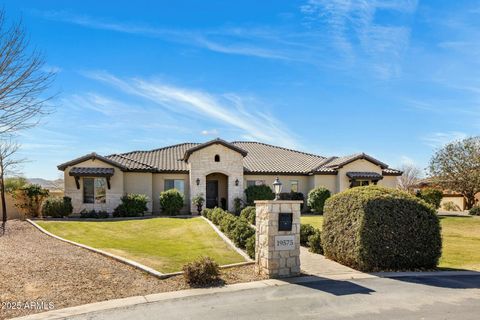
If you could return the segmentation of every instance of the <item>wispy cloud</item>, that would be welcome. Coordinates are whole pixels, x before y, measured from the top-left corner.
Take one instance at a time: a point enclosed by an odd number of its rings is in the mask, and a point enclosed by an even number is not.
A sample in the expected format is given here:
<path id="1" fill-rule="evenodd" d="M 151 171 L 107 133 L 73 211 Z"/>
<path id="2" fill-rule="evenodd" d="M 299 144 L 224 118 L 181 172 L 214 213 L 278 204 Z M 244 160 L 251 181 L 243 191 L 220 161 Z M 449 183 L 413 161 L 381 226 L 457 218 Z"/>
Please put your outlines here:
<path id="1" fill-rule="evenodd" d="M 126 94 L 144 98 L 168 111 L 186 118 L 194 117 L 203 120 L 211 120 L 223 125 L 240 130 L 242 135 L 248 135 L 258 140 L 271 143 L 278 143 L 291 147 L 299 147 L 294 135 L 288 130 L 288 126 L 267 112 L 258 111 L 258 105 L 245 105 L 245 99 L 235 94 L 214 94 L 203 91 L 175 86 L 157 81 L 152 81 L 139 78 L 123 79 L 105 72 L 89 72 L 84 74 L 91 78 L 108 84 L 115 87 Z M 247 102 L 252 103 L 251 99 Z"/>
<path id="2" fill-rule="evenodd" d="M 202 130 L 201 133 L 202 135 L 209 136 L 217 136 L 219 135 L 219 131 L 216 129 L 212 129 L 210 130 Z"/>
<path id="3" fill-rule="evenodd" d="M 466 133 L 457 131 L 451 131 L 449 132 L 438 132 L 430 134 L 426 136 L 422 139 L 426 144 L 433 148 L 438 148 L 443 146 L 448 143 L 455 141 L 464 139 L 468 136 Z"/>

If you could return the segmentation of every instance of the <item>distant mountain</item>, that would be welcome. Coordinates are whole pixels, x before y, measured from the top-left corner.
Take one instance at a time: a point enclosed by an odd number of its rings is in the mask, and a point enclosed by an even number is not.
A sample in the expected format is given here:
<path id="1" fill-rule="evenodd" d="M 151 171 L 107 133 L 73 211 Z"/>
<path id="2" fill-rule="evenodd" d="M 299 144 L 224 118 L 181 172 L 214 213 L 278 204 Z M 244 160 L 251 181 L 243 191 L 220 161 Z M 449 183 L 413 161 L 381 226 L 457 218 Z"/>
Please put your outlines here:
<path id="1" fill-rule="evenodd" d="M 39 185 L 43 188 L 51 190 L 63 190 L 64 188 L 64 183 L 63 179 L 49 180 L 41 178 L 31 178 L 27 179 L 28 183 L 33 184 L 37 184 Z"/>

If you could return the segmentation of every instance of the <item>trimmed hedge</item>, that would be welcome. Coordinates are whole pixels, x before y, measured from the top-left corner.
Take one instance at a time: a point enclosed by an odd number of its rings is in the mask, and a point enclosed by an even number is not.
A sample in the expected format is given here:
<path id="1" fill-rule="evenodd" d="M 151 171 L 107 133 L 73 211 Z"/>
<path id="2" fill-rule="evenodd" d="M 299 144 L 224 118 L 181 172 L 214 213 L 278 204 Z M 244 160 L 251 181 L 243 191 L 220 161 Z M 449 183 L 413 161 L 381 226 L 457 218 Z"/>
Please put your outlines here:
<path id="1" fill-rule="evenodd" d="M 163 214 L 170 215 L 179 215 L 180 211 L 184 206 L 184 198 L 182 194 L 178 190 L 174 189 L 171 189 L 160 193 L 160 206 Z"/>
<path id="2" fill-rule="evenodd" d="M 62 218 L 71 214 L 73 210 L 73 207 L 71 203 L 71 198 L 69 197 L 57 198 L 59 197 L 48 197 L 44 202 L 42 206 L 42 216 L 49 216 L 55 218 Z"/>
<path id="3" fill-rule="evenodd" d="M 205 209 L 202 211 L 202 215 L 211 221 L 220 228 L 221 231 L 225 233 L 225 235 L 233 241 L 238 248 L 246 249 L 248 255 L 253 259 L 255 255 L 255 230 L 246 219 L 227 212 L 220 208 L 215 208 L 213 209 Z M 253 241 L 253 248 L 252 246 L 252 242 Z"/>
<path id="4" fill-rule="evenodd" d="M 365 271 L 430 269 L 436 267 L 441 254 L 442 243 L 440 222 L 435 210 L 421 199 L 402 191 L 375 186 L 356 187 L 335 195 L 326 202 L 322 235 L 321 240 L 326 257 L 356 269 Z"/>
<path id="5" fill-rule="evenodd" d="M 441 201 L 443 197 L 443 192 L 437 189 L 431 188 L 424 188 L 426 189 L 419 190 L 416 195 L 416 196 L 420 198 L 426 202 L 431 205 L 436 209 L 440 208 Z"/>
<path id="6" fill-rule="evenodd" d="M 250 186 L 245 189 L 246 200 L 247 206 L 253 206 L 255 200 L 272 200 L 276 197 L 275 196 L 272 190 L 269 186 L 265 185 L 252 185 L 254 186 Z"/>
<path id="7" fill-rule="evenodd" d="M 240 216 L 241 217 L 248 221 L 251 224 L 255 225 L 256 215 L 256 207 L 254 206 L 249 206 L 247 207 L 246 207 L 241 211 Z"/>
<path id="8" fill-rule="evenodd" d="M 309 192 L 308 195 L 307 201 L 307 205 L 311 208 L 312 212 L 319 214 L 323 214 L 325 201 L 331 196 L 330 192 L 327 188 L 323 187 L 317 187 Z"/>
<path id="9" fill-rule="evenodd" d="M 121 197 L 121 201 L 122 203 L 115 208 L 113 213 L 113 217 L 133 217 L 144 216 L 144 213 L 148 210 L 147 206 L 148 200 L 148 196 L 141 194 L 128 194 Z"/>

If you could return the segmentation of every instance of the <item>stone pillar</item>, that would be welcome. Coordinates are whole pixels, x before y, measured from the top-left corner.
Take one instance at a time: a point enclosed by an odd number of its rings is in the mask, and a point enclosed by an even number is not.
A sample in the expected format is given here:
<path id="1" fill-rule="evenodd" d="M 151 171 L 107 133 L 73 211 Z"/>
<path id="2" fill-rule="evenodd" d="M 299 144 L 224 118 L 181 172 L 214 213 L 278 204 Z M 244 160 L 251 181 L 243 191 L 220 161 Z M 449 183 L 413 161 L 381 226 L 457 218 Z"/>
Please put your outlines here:
<path id="1" fill-rule="evenodd" d="M 255 201 L 256 209 L 256 252 L 255 256 L 256 266 L 256 271 L 261 274 L 274 278 L 295 276 L 300 274 L 300 206 L 303 201 L 272 200 L 274 201 Z"/>

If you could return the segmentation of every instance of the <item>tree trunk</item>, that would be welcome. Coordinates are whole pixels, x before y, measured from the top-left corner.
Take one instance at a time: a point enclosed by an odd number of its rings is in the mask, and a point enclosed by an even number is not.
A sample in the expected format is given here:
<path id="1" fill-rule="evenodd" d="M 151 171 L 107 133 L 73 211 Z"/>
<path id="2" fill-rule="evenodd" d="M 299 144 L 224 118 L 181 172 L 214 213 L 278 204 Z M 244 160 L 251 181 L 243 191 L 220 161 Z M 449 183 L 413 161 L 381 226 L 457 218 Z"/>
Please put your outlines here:
<path id="1" fill-rule="evenodd" d="M 0 174 L 0 193 L 2 205 L 2 230 L 4 234 L 5 230 L 7 219 L 7 211 L 5 195 L 4 180 L 3 169 L 2 172 Z"/>

